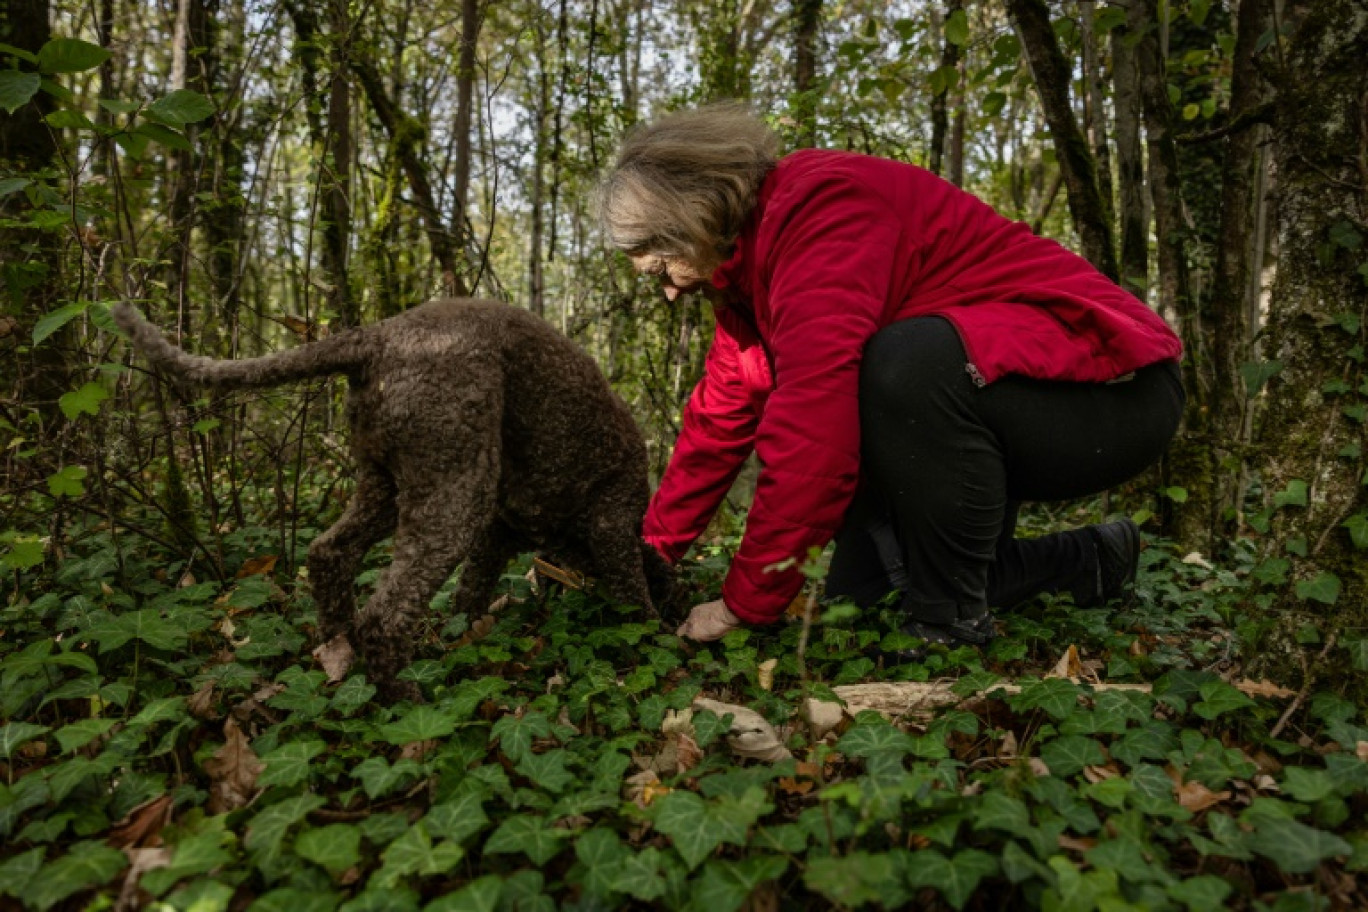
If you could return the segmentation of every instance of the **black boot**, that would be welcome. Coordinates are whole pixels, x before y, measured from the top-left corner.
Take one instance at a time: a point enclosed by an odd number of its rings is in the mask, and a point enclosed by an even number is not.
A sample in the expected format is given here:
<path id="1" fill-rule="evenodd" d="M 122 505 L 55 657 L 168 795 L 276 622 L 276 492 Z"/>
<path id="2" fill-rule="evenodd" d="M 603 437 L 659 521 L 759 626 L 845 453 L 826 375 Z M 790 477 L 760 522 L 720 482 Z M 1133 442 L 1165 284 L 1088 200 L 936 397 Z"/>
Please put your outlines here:
<path id="1" fill-rule="evenodd" d="M 1088 527 L 1097 553 L 1096 588 L 1099 604 L 1119 599 L 1127 605 L 1133 596 L 1133 586 L 1138 568 L 1141 540 L 1138 528 L 1130 519 L 1126 518 L 1119 521 Z"/>
<path id="2" fill-rule="evenodd" d="M 923 645 L 898 652 L 897 657 L 904 662 L 922 661 L 926 656 L 928 645 L 940 645 L 951 649 L 967 645 L 978 647 L 988 644 L 996 635 L 993 615 L 986 610 L 974 618 L 962 618 L 945 625 L 912 619 L 903 624 L 901 628 L 902 632 L 923 640 Z"/>

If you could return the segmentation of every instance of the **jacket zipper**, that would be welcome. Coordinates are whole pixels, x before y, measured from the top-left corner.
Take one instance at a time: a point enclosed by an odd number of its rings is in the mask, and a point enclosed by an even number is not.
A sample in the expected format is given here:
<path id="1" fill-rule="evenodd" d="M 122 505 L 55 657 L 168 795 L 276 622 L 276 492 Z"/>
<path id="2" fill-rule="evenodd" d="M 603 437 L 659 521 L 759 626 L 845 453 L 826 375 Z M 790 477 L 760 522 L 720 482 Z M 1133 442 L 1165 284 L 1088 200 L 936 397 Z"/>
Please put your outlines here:
<path id="1" fill-rule="evenodd" d="M 972 362 L 966 362 L 965 369 L 975 386 L 981 388 L 986 386 L 987 382 L 977 367 Z"/>
<path id="2" fill-rule="evenodd" d="M 958 324 L 946 314 L 938 314 L 950 325 L 959 338 L 966 355 L 965 370 L 974 385 L 978 388 L 986 387 L 987 382 L 976 365 L 970 359 L 970 349 L 962 331 Z"/>

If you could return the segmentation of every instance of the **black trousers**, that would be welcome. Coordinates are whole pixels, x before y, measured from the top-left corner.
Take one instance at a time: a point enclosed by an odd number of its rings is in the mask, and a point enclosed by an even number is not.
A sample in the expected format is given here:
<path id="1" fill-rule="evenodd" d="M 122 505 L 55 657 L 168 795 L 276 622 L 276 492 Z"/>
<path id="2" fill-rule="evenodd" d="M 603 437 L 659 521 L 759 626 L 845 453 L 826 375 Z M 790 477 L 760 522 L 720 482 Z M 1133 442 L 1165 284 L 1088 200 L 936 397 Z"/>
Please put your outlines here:
<path id="1" fill-rule="evenodd" d="M 860 381 L 862 484 L 840 530 L 827 580 L 827 594 L 870 605 L 898 589 L 908 618 L 940 624 L 980 616 L 990 608 L 1009 608 L 1043 592 L 1070 592 L 1080 605 L 1099 601 L 1097 558 L 1092 536 L 1084 528 L 1023 540 L 1014 536 L 1020 502 L 1065 500 L 1101 492 L 1138 474 L 1160 457 L 1177 428 L 1185 404 L 1178 366 L 1170 361 L 1143 368 L 1128 379 L 1109 383 L 1055 382 L 1009 375 L 981 389 L 972 381 L 958 331 L 944 318 L 928 317 L 898 322 L 877 333 L 865 348 Z"/>

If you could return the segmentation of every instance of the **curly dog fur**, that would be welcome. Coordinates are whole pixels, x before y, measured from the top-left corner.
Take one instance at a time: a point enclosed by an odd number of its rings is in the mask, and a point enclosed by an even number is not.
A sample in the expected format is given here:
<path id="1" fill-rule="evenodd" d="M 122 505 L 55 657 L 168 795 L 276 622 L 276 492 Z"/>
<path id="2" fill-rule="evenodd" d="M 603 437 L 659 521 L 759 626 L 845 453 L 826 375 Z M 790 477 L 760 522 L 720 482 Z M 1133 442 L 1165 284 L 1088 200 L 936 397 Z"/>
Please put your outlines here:
<path id="1" fill-rule="evenodd" d="M 452 611 L 483 611 L 507 562 L 520 551 L 540 549 L 596 577 L 614 599 L 653 611 L 652 585 L 659 599 L 669 591 L 670 568 L 639 536 L 649 496 L 645 445 L 629 411 L 590 358 L 541 319 L 507 304 L 474 300 L 437 300 L 379 323 L 266 357 L 233 361 L 193 356 L 172 345 L 128 303 L 114 308 L 114 319 L 148 360 L 180 382 L 225 387 L 261 387 L 342 372 L 350 381 L 348 412 L 357 471 L 356 492 L 339 521 L 315 540 L 308 552 L 308 566 L 324 643 L 343 633 L 363 659 L 382 699 L 413 698 L 417 690 L 395 679 L 412 658 L 418 623 L 435 593 L 459 565 L 464 565 Z M 355 612 L 353 581 L 368 548 L 393 534 L 394 556 L 362 612 Z"/>

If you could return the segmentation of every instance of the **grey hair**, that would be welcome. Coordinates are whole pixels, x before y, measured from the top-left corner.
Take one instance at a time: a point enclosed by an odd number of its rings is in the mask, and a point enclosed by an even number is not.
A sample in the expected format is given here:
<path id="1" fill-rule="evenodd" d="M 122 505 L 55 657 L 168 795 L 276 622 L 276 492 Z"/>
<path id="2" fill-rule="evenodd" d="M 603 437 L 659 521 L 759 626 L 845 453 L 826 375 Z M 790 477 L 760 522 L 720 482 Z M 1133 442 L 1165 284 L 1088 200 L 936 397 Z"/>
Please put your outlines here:
<path id="1" fill-rule="evenodd" d="M 721 263 L 754 207 L 761 183 L 777 161 L 780 141 L 772 130 L 740 104 L 728 103 L 675 112 L 633 130 L 624 141 L 615 164 L 600 189 L 600 218 L 612 245 L 628 253 L 679 257 L 708 270 Z"/>

